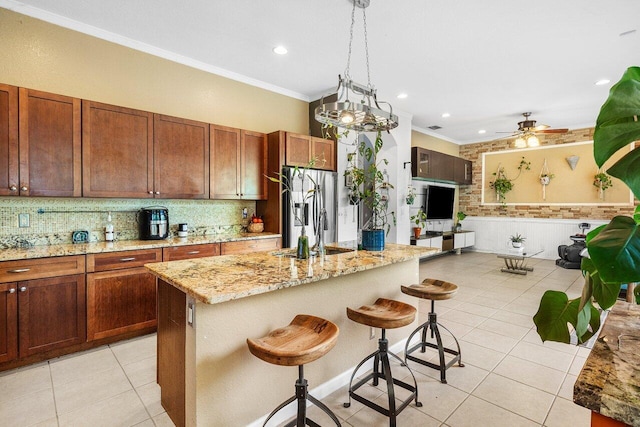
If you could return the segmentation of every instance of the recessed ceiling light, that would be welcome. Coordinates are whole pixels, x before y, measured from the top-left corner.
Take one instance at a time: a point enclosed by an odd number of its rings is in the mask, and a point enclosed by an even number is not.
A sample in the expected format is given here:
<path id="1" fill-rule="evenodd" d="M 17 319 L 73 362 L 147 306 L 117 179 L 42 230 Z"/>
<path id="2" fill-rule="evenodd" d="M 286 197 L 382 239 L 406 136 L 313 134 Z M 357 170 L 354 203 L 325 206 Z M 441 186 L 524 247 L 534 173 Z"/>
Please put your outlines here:
<path id="1" fill-rule="evenodd" d="M 279 55 L 284 55 L 288 53 L 288 51 L 285 47 L 280 45 L 274 48 L 273 47 L 273 52 Z"/>
<path id="2" fill-rule="evenodd" d="M 447 118 L 450 117 L 450 113 L 443 113 L 441 117 L 443 118 Z"/>
<path id="3" fill-rule="evenodd" d="M 397 98 L 400 99 L 406 99 L 408 96 L 409 95 L 405 93 L 401 93 L 397 95 Z"/>
<path id="4" fill-rule="evenodd" d="M 610 81 L 609 79 L 601 79 L 597 81 L 596 80 L 595 85 L 601 86 L 599 85 L 605 85 L 611 82 Z"/>
<path id="5" fill-rule="evenodd" d="M 477 132 L 480 134 L 485 134 L 486 132 L 486 130 L 482 129 Z"/>

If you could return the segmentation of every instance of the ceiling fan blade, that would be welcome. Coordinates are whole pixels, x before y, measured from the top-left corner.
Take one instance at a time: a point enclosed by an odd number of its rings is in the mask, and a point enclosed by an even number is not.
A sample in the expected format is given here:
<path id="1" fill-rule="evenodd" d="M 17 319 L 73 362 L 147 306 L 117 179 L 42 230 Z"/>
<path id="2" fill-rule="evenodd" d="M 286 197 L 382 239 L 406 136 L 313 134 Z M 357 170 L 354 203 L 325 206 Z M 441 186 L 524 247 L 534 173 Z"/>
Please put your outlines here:
<path id="1" fill-rule="evenodd" d="M 536 133 L 541 133 L 556 134 L 567 133 L 568 131 L 568 129 L 564 128 L 566 129 L 548 129 L 536 131 Z"/>
<path id="2" fill-rule="evenodd" d="M 537 131 L 545 130 L 549 128 L 550 128 L 550 126 L 545 124 L 541 124 L 536 126 L 535 125 L 534 130 Z"/>

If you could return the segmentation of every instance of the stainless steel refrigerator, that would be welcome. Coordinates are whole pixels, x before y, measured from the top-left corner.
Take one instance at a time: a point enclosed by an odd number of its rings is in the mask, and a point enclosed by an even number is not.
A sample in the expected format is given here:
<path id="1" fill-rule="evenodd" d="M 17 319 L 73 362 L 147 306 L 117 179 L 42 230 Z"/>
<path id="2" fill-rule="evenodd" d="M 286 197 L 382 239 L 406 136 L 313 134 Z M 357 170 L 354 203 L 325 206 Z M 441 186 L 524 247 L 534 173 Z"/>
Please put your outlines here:
<path id="1" fill-rule="evenodd" d="M 302 229 L 303 221 L 310 248 L 316 243 L 316 236 L 321 226 L 324 231 L 324 243 L 329 244 L 337 240 L 337 173 L 328 171 L 295 169 L 291 167 L 283 167 L 283 178 L 292 189 L 291 193 L 284 191 L 283 196 L 283 248 L 292 248 L 297 246 L 297 241 Z M 321 222 L 320 213 L 323 207 L 326 211 L 326 220 Z M 304 172 L 304 180 L 301 178 Z"/>

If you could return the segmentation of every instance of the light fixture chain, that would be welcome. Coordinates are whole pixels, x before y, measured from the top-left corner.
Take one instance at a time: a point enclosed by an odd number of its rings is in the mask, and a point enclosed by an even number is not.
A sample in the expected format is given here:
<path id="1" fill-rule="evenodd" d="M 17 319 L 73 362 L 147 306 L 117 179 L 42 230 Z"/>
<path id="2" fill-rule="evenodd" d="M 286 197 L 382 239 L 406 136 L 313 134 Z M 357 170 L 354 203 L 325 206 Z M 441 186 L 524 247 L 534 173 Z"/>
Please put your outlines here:
<path id="1" fill-rule="evenodd" d="M 353 34 L 355 20 L 355 16 L 356 0 L 353 0 L 353 6 L 351 16 L 350 37 L 348 51 L 347 65 L 345 71 L 345 77 L 348 81 L 349 80 L 351 79 L 350 74 L 350 63 L 352 50 Z"/>
<path id="2" fill-rule="evenodd" d="M 367 80 L 368 87 L 370 88 L 372 87 L 371 83 L 370 74 L 369 55 L 368 48 L 368 36 L 367 31 L 366 12 L 366 8 L 363 8 L 363 20 L 364 32 L 365 52 L 366 56 Z"/>

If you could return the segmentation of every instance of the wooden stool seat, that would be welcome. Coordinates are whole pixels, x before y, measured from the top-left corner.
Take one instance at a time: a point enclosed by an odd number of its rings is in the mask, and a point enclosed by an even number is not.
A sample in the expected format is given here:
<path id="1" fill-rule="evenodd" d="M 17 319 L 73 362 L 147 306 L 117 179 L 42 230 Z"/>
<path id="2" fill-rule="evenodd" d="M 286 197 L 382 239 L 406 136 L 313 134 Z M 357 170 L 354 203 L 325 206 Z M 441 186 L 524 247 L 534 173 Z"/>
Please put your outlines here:
<path id="1" fill-rule="evenodd" d="M 380 298 L 372 305 L 366 305 L 356 309 L 347 308 L 347 314 L 348 318 L 358 323 L 373 327 L 385 329 L 389 329 L 402 327 L 410 324 L 415 320 L 416 309 L 411 305 L 398 301 Z"/>
<path id="2" fill-rule="evenodd" d="M 415 284 L 408 286 L 401 286 L 401 291 L 406 294 L 419 298 L 433 300 L 444 300 L 452 298 L 455 294 L 457 292 L 458 286 L 452 283 L 435 279 L 426 279 L 420 284 Z"/>
<path id="3" fill-rule="evenodd" d="M 246 339 L 250 351 L 253 355 L 269 363 L 284 366 L 297 366 L 309 363 L 323 356 L 335 346 L 339 333 L 338 326 L 327 320 L 318 317 L 307 315 L 297 315 L 288 326 L 274 330 L 264 337 L 256 339 Z"/>

